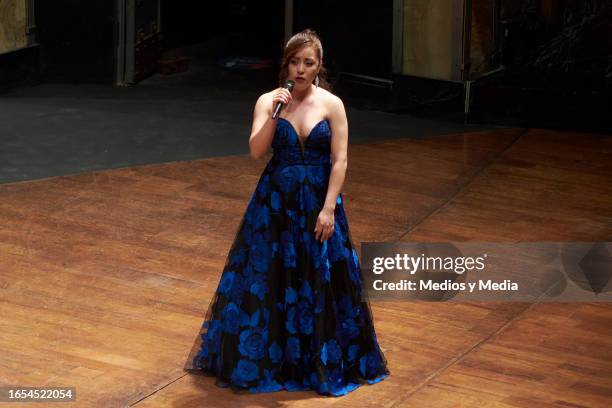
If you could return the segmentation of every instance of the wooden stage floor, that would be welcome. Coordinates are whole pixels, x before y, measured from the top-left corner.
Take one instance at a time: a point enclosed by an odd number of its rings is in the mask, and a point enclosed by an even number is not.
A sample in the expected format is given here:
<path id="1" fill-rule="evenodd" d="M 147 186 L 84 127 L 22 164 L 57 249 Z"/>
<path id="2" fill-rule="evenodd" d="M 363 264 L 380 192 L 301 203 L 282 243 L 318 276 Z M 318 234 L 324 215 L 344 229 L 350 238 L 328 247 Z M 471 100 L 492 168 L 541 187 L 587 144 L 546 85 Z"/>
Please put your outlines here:
<path id="1" fill-rule="evenodd" d="M 219 278 L 232 239 L 267 158 L 256 162 L 246 155 L 126 168 L 0 185 L 0 385 L 77 387 L 77 407 L 439 407 L 612 407 L 612 305 L 608 303 L 494 303 L 371 302 L 378 338 L 389 363 L 391 377 L 373 386 L 366 385 L 342 398 L 323 397 L 311 392 L 282 392 L 244 396 L 216 386 L 212 378 L 185 373 L 182 369 Z M 348 173 L 343 192 L 354 245 L 367 241 L 404 242 L 472 241 L 487 242 L 570 241 L 612 241 L 612 137 L 535 129 L 505 129 L 475 133 L 350 145 Z"/>

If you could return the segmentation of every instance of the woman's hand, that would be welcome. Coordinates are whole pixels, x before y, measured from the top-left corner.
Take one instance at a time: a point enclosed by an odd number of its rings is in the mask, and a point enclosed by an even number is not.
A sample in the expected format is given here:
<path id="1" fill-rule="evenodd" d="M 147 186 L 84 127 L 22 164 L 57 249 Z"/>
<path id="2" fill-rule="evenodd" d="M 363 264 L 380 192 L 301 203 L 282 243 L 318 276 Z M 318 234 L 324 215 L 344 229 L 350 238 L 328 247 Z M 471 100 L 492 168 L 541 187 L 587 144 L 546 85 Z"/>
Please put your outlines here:
<path id="1" fill-rule="evenodd" d="M 292 96 L 288 89 L 284 88 L 279 88 L 273 92 L 272 109 L 273 113 L 275 109 L 278 102 L 282 103 L 286 106 L 291 102 L 292 98 Z"/>
<path id="2" fill-rule="evenodd" d="M 334 213 L 332 210 L 324 208 L 319 214 L 317 220 L 316 226 L 314 230 L 316 239 L 322 242 L 330 238 L 334 231 Z"/>

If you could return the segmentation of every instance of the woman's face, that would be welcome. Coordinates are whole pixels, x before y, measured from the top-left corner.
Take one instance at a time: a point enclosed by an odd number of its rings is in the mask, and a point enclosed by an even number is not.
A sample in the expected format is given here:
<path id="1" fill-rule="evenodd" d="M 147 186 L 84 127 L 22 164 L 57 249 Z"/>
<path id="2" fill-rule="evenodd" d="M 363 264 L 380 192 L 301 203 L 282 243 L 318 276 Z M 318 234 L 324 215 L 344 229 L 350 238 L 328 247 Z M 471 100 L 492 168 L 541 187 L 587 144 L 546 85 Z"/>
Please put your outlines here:
<path id="1" fill-rule="evenodd" d="M 295 81 L 294 88 L 301 89 L 306 89 L 312 84 L 319 71 L 320 63 L 316 54 L 314 47 L 310 46 L 306 46 L 294 54 L 290 59 L 287 67 L 288 71 L 288 79 Z"/>

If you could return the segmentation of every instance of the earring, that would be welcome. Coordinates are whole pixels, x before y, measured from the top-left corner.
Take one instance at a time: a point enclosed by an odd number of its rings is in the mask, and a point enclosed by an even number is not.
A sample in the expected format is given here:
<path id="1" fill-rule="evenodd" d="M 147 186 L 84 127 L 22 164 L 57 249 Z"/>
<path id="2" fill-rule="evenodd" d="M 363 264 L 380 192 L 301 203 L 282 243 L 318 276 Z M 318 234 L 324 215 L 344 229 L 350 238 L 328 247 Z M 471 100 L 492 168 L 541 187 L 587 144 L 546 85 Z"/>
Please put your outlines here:
<path id="1" fill-rule="evenodd" d="M 314 83 L 316 87 L 319 87 L 319 77 L 317 73 L 317 77 L 316 75 Z"/>

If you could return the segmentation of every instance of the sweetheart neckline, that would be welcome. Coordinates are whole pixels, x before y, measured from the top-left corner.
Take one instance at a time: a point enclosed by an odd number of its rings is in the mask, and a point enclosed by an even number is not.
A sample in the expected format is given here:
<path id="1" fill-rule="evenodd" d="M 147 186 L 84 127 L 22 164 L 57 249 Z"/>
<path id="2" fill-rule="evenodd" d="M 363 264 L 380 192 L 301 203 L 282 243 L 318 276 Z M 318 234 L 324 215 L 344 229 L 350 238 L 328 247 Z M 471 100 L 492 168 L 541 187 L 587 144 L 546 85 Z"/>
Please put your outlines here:
<path id="1" fill-rule="evenodd" d="M 298 133 L 294 126 L 289 120 L 279 116 L 279 119 L 281 119 L 288 123 L 291 128 L 297 139 L 297 141 L 301 148 L 302 152 L 304 152 L 305 146 L 315 129 L 324 122 L 329 121 L 325 118 L 316 123 L 305 138 L 302 138 Z M 305 140 L 303 144 L 302 145 L 301 140 Z"/>

